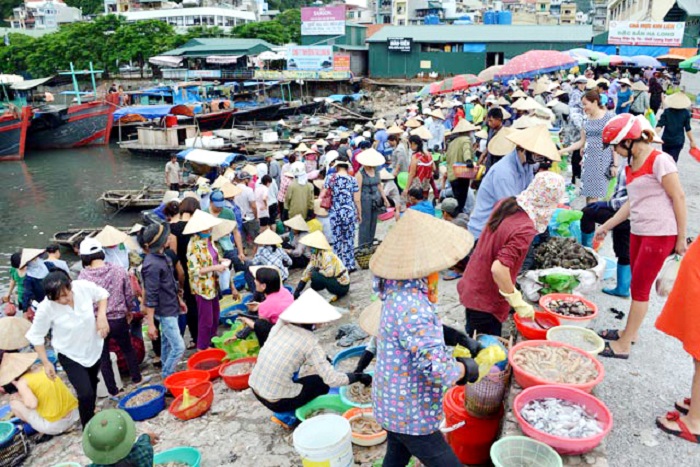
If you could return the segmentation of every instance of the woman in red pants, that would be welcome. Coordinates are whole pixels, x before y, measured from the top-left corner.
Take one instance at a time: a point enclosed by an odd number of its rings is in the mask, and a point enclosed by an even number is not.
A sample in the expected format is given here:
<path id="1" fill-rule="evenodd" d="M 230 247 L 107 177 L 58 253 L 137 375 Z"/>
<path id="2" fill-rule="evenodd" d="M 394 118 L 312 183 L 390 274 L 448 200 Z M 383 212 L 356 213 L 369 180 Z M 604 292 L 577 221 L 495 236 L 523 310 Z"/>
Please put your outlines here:
<path id="1" fill-rule="evenodd" d="M 630 245 L 630 258 L 632 273 L 631 292 L 632 300 L 625 330 L 610 329 L 601 331 L 599 335 L 609 341 L 600 356 L 625 359 L 629 358 L 632 343 L 637 340 L 639 329 L 648 310 L 648 302 L 651 288 L 666 258 L 674 252 L 682 256 L 686 250 L 686 213 L 685 197 L 678 175 L 677 167 L 671 156 L 652 147 L 650 143 L 654 141 L 656 134 L 643 116 L 634 117 L 630 114 L 620 114 L 608 122 L 604 128 L 602 137 L 604 145 L 611 145 L 618 154 L 629 159 L 626 169 L 628 200 L 612 218 L 599 227 L 597 236 L 602 237 L 629 217 L 631 226 Z"/>

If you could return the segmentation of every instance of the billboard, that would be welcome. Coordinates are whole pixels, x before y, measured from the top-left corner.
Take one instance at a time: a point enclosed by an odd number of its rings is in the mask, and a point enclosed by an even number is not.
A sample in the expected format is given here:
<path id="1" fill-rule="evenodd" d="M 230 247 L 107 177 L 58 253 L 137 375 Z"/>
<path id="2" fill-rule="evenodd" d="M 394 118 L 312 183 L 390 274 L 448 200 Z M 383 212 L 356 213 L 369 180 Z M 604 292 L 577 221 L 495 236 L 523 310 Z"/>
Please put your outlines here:
<path id="1" fill-rule="evenodd" d="M 608 43 L 615 45 L 658 46 L 676 47 L 681 46 L 684 34 L 685 22 L 641 22 L 619 21 L 611 21 L 609 27 Z"/>
<path id="2" fill-rule="evenodd" d="M 412 48 L 412 38 L 388 38 L 387 41 L 389 51 L 394 51 L 401 52 L 410 53 Z"/>
<path id="3" fill-rule="evenodd" d="M 291 46 L 287 48 L 287 70 L 296 71 L 332 71 L 334 67 L 333 54 L 333 50 L 332 46 Z"/>
<path id="4" fill-rule="evenodd" d="M 334 6 L 332 7 L 306 7 L 301 9 L 301 35 L 345 35 L 345 21 L 346 17 L 345 6 Z"/>
<path id="5" fill-rule="evenodd" d="M 333 57 L 333 71 L 350 71 L 350 54 L 335 54 Z"/>

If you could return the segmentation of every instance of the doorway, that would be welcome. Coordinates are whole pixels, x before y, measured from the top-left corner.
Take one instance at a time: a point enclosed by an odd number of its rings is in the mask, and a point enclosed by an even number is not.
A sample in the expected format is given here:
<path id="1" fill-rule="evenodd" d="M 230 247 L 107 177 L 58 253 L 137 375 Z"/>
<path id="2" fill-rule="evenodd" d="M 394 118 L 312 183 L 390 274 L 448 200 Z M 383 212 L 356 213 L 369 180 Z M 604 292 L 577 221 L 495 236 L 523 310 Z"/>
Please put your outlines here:
<path id="1" fill-rule="evenodd" d="M 486 68 L 496 65 L 504 65 L 504 52 L 487 52 L 486 57 Z"/>

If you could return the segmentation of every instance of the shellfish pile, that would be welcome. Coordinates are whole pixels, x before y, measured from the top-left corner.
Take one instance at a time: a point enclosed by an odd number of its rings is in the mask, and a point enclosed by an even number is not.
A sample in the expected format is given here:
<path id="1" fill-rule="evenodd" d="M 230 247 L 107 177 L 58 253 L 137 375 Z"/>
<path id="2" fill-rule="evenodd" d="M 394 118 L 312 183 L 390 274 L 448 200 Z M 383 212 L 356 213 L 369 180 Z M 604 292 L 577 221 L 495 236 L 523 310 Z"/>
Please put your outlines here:
<path id="1" fill-rule="evenodd" d="M 573 238 L 555 237 L 551 237 L 548 241 L 537 246 L 535 250 L 535 269 L 545 269 L 557 267 L 561 267 L 569 269 L 589 269 L 594 267 L 598 264 L 594 255 L 578 243 Z"/>
<path id="2" fill-rule="evenodd" d="M 528 374 L 555 384 L 584 384 L 589 383 L 597 378 L 599 373 L 592 359 L 578 352 L 566 348 L 547 345 L 529 346 L 518 350 L 513 356 L 513 363 Z"/>

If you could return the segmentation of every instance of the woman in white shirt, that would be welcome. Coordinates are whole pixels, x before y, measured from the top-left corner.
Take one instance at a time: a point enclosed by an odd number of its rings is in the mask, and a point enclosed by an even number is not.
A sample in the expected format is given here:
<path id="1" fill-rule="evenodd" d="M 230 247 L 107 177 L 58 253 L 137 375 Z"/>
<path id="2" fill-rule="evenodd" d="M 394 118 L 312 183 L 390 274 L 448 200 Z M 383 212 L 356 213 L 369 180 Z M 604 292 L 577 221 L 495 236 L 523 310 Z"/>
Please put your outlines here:
<path id="1" fill-rule="evenodd" d="M 105 289 L 85 280 L 72 281 L 64 271 L 53 271 L 43 281 L 46 297 L 37 308 L 33 323 L 26 336 L 38 354 L 47 376 L 51 379 L 56 377 L 55 368 L 46 356 L 45 339 L 50 330 L 52 335 L 51 342 L 60 362 L 77 394 L 81 422 L 84 428 L 94 414 L 98 376 L 104 339 L 110 330 L 106 315 L 108 294 Z M 96 315 L 94 305 L 98 305 Z"/>

